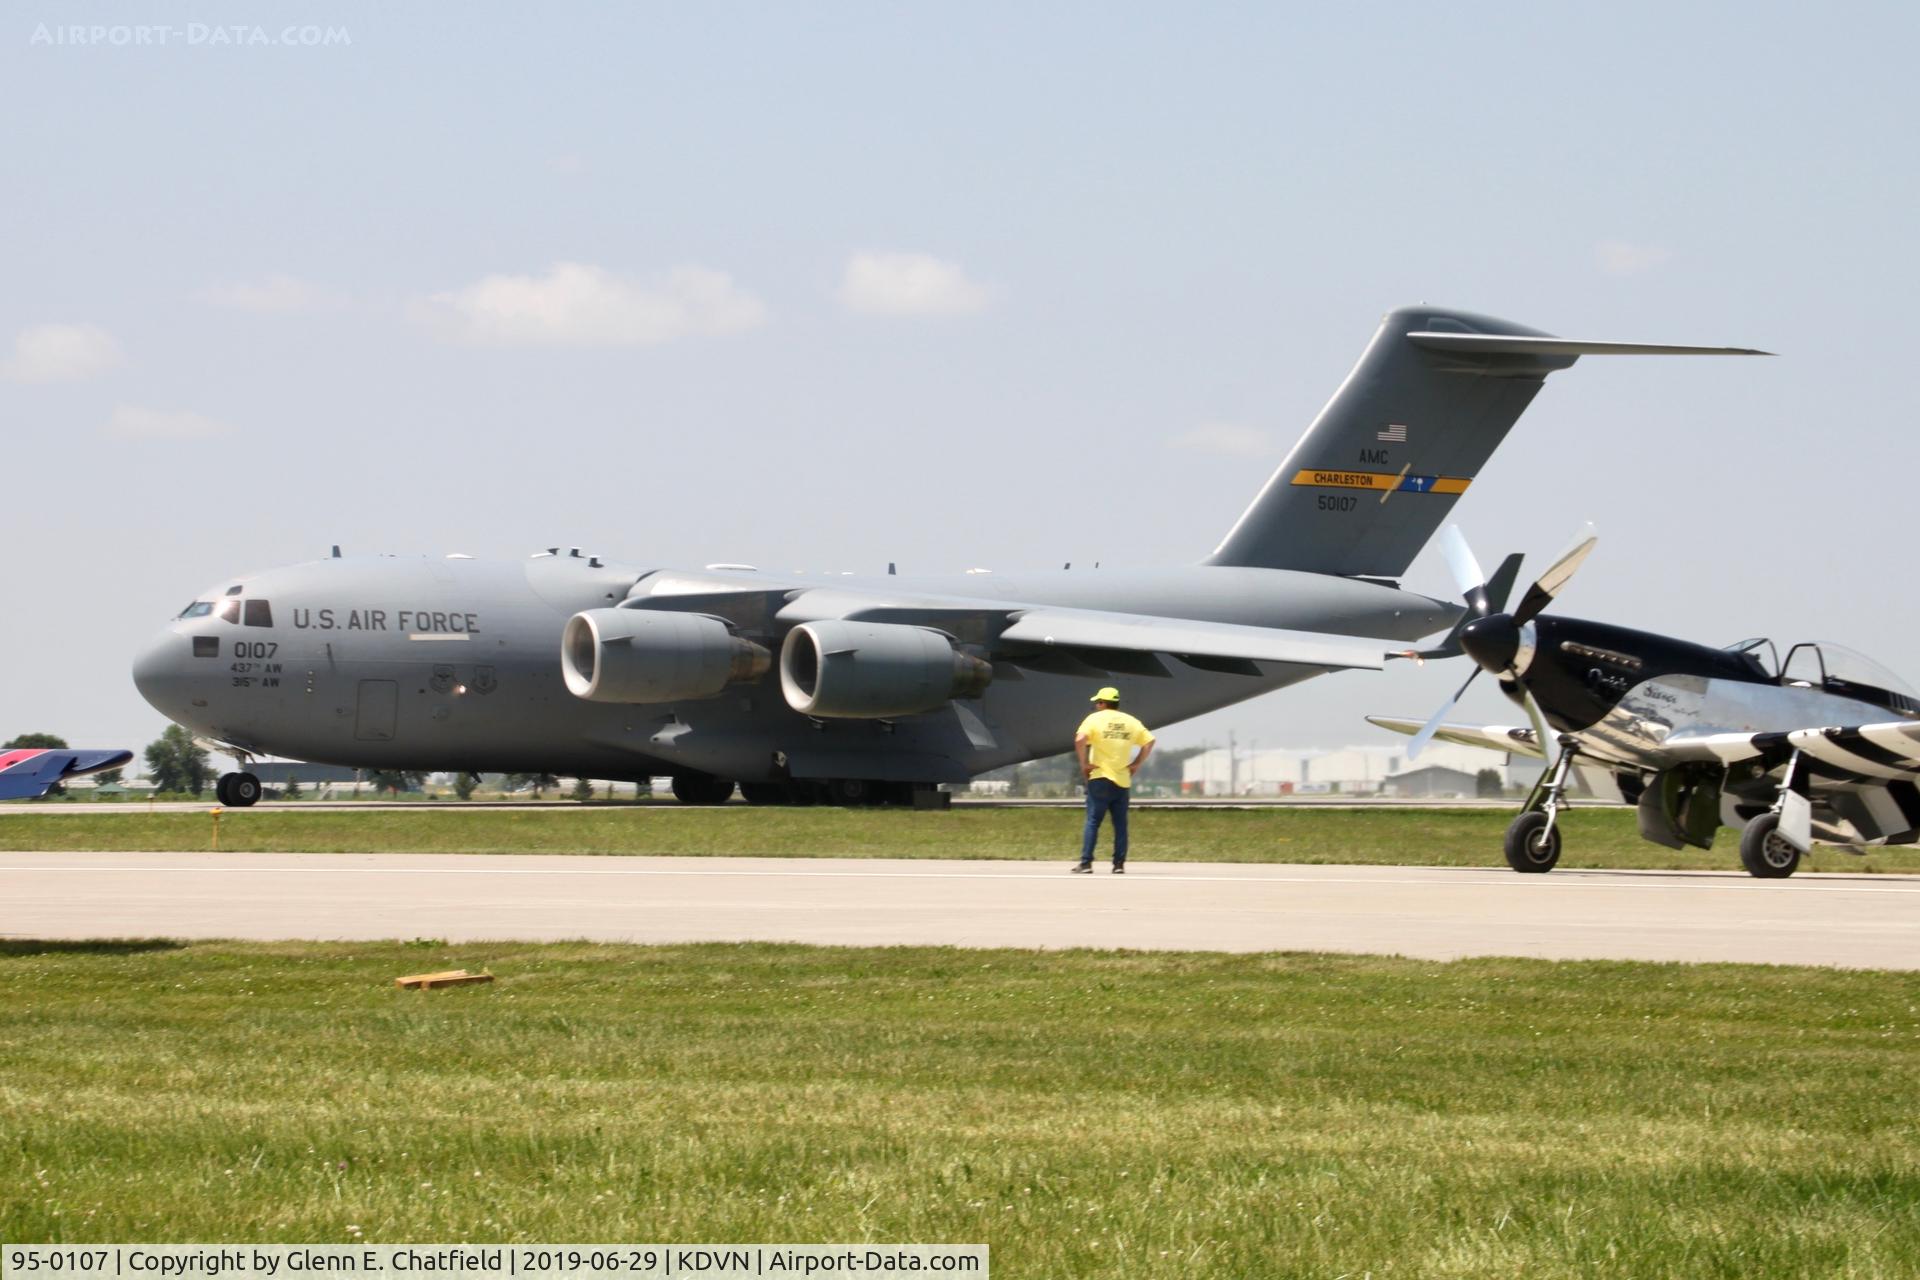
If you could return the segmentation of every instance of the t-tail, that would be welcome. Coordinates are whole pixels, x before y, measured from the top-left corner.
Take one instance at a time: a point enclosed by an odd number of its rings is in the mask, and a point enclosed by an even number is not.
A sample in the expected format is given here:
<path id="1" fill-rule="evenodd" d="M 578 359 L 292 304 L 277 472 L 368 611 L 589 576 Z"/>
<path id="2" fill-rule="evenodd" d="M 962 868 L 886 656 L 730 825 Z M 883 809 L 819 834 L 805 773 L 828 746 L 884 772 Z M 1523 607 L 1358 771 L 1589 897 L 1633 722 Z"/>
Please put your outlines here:
<path id="1" fill-rule="evenodd" d="M 1385 578 L 1399 578 L 1468 488 L 1551 372 L 1568 368 L 1583 354 L 1769 354 L 1745 348 L 1567 340 L 1493 317 L 1423 306 L 1397 309 L 1386 316 L 1358 363 L 1206 563 Z"/>

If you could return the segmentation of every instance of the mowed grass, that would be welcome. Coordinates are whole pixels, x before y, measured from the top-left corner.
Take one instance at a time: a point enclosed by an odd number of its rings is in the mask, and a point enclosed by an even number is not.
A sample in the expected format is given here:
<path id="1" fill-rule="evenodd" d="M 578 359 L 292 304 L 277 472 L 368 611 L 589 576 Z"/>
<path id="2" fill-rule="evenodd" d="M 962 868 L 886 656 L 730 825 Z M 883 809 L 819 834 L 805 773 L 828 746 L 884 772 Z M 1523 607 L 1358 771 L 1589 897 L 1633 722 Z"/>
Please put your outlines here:
<path id="1" fill-rule="evenodd" d="M 940 812 L 882 809 L 683 808 L 668 806 L 559 806 L 533 812 L 448 807 L 427 810 L 226 811 L 219 820 L 220 849 L 279 852 L 538 853 L 1010 859 L 1068 859 L 1077 856 L 1082 814 L 1073 808 L 963 808 Z M 1423 865 L 1503 867 L 1502 836 L 1514 809 L 1326 809 L 1304 808 L 1137 810 L 1133 817 L 1133 856 L 1140 860 Z M 0 815 L 0 850 L 193 851 L 211 847 L 214 823 L 207 813 L 65 813 Z M 1565 868 L 1738 869 L 1737 833 L 1723 829 L 1712 852 L 1668 850 L 1639 840 L 1632 811 L 1594 808 L 1564 815 Z M 1803 871 L 1920 871 L 1920 846 L 1877 850 L 1863 858 L 1827 848 L 1803 863 Z"/>
<path id="2" fill-rule="evenodd" d="M 281 944 L 163 945 L 0 943 L 0 1004 L 7 1012 L 0 1086 L 0 1240 L 23 1241 L 986 1241 L 999 1277 L 1382 1276 L 1910 1276 L 1920 1272 L 1920 993 L 1911 975 L 1758 967 L 1210 955 L 720 946 Z M 424 994 L 394 990 L 394 975 L 460 965 L 496 972 L 494 985 Z"/>

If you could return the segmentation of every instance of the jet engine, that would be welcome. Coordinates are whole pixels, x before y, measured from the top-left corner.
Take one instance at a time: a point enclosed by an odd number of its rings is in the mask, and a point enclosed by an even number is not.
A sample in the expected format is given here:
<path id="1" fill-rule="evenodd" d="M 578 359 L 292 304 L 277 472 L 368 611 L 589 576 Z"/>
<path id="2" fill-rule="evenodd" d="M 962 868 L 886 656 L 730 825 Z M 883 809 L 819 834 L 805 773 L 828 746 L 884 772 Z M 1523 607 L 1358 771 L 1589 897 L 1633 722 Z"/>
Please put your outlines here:
<path id="1" fill-rule="evenodd" d="M 793 628 L 785 638 L 780 659 L 781 681 L 786 700 L 795 711 L 821 718 L 887 718 L 934 711 L 953 698 L 978 696 L 992 679 L 991 664 L 961 651 L 947 634 L 919 626 L 834 620 L 808 623 Z"/>
<path id="2" fill-rule="evenodd" d="M 723 621 L 707 615 L 636 609 L 609 608 L 585 611 L 570 618 L 562 638 L 562 669 L 569 691 L 585 700 L 614 703 L 656 703 L 712 697 L 734 684 L 756 680 L 768 670 L 772 657 L 766 648 L 733 634 Z"/>

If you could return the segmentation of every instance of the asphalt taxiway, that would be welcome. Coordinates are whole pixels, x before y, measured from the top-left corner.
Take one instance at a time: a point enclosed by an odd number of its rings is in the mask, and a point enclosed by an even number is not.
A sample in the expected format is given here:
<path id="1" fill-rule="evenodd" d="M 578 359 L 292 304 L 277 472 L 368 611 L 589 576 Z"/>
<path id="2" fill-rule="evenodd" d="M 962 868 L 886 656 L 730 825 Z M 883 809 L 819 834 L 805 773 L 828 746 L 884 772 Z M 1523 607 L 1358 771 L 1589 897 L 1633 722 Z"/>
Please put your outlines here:
<path id="1" fill-rule="evenodd" d="M 488 855 L 0 852 L 0 937 L 35 938 L 594 940 L 614 942 L 783 941 L 825 944 L 1376 953 L 1440 960 L 1473 956 L 1787 963 L 1920 971 L 1920 876 L 1828 874 L 1765 882 L 1732 872 L 1559 871 L 1540 877 L 1487 869 L 1223 864 L 1135 864 L 1126 875 L 1070 875 L 1064 862 Z"/>

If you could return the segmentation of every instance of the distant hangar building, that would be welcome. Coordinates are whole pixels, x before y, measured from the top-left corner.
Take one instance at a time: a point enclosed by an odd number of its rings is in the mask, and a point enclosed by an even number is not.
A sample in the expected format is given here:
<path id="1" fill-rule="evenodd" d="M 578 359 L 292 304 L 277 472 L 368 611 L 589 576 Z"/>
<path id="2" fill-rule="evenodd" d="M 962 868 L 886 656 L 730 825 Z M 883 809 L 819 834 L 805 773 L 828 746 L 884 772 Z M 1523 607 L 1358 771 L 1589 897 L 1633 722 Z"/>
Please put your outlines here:
<path id="1" fill-rule="evenodd" d="M 1532 779 L 1537 763 L 1521 777 L 1511 776 L 1506 756 L 1482 748 L 1435 742 L 1411 766 L 1402 745 L 1329 748 L 1212 748 L 1183 760 L 1181 793 L 1192 796 L 1393 795 L 1415 798 L 1471 798 L 1477 794 L 1479 771 L 1491 768 L 1498 772 L 1503 787 Z"/>

